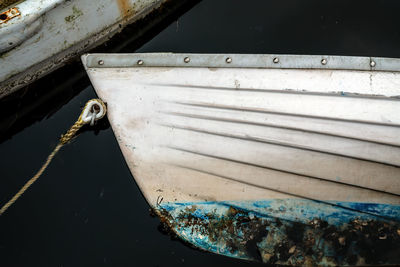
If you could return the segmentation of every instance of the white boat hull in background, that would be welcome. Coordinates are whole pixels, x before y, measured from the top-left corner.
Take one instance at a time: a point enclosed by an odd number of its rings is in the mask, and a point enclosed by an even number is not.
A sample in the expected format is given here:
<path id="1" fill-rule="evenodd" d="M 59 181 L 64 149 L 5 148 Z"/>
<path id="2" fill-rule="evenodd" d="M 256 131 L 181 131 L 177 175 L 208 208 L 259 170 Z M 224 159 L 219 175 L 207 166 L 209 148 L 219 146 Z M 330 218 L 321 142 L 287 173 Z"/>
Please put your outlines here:
<path id="1" fill-rule="evenodd" d="M 98 95 L 107 103 L 109 120 L 131 172 L 149 203 L 177 235 L 200 248 L 228 256 L 280 264 L 299 265 L 359 265 L 400 264 L 400 61 L 392 59 L 311 56 L 231 55 L 130 54 L 126 55 L 94 54 L 81 58 Z"/>
<path id="2" fill-rule="evenodd" d="M 58 0 L 24 0 L 10 6 L 0 12 L 0 98 L 9 94 L 62 66 L 68 61 L 91 48 L 104 42 L 128 24 L 139 20 L 169 0 L 76 0 L 72 1 Z"/>

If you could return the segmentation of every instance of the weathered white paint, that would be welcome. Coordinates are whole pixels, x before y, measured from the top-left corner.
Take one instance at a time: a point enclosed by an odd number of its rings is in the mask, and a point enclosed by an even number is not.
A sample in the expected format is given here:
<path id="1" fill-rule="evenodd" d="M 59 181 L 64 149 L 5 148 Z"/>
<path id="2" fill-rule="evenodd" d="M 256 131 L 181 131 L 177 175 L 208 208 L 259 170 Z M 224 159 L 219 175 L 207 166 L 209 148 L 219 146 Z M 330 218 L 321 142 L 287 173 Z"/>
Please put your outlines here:
<path id="1" fill-rule="evenodd" d="M 245 68 L 169 67 L 138 66 L 120 67 L 94 66 L 91 55 L 82 57 L 97 94 L 108 104 L 108 117 L 126 160 L 138 184 L 151 205 L 155 205 L 160 196 L 167 202 L 249 200 L 285 198 L 305 198 L 326 201 L 340 201 L 400 204 L 400 99 L 396 97 L 400 94 L 400 72 L 347 70 Z M 134 55 L 146 62 L 146 55 Z M 184 55 L 176 55 L 175 61 L 182 60 Z M 114 56 L 109 55 L 104 59 L 105 63 Z"/>
<path id="2" fill-rule="evenodd" d="M 0 24 L 0 77 L 0 98 L 33 81 L 51 71 L 63 65 L 65 61 L 94 45 L 103 42 L 127 24 L 139 19 L 167 0 L 75 0 L 71 1 L 59 0 L 24 0 L 10 7 L 16 7 L 20 12 L 20 16 L 15 17 L 4 23 Z"/>
<path id="3" fill-rule="evenodd" d="M 51 0 L 31 1 L 27 0 L 23 1 L 14 7 L 15 10 L 18 10 L 19 15 L 12 18 L 6 22 L 0 24 L 0 53 L 7 51 L 16 46 L 20 44 L 27 39 L 33 36 L 43 25 L 43 20 L 42 16 L 47 12 L 52 9 L 59 4 L 66 0 Z"/>

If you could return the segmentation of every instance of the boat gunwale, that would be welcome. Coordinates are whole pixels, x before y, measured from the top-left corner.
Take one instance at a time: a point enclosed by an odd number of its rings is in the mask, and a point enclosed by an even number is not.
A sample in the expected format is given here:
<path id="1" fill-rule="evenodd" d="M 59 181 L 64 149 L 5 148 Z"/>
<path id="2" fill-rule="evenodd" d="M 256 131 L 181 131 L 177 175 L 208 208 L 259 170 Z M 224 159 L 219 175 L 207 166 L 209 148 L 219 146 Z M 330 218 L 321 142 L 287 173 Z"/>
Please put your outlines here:
<path id="1" fill-rule="evenodd" d="M 82 55 L 82 61 L 86 68 L 129 68 L 136 67 L 140 68 L 147 67 L 169 67 L 232 68 L 250 68 L 273 69 L 311 69 L 344 70 L 367 71 L 377 71 L 400 72 L 400 58 L 369 57 L 322 55 L 294 55 L 272 54 L 197 54 L 189 53 L 185 54 L 181 53 L 96 53 Z"/>

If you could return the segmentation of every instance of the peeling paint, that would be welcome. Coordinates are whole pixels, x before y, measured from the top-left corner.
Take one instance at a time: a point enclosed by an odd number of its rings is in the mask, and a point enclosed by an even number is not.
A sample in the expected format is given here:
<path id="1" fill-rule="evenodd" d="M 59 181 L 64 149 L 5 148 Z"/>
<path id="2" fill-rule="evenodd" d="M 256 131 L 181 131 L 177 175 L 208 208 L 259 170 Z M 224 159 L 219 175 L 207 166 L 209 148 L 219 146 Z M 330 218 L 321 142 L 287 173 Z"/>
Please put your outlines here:
<path id="1" fill-rule="evenodd" d="M 201 249 L 232 257 L 250 260 L 260 261 L 265 263 L 302 266 L 375 265 L 400 263 L 400 206 L 393 205 L 362 203 L 343 203 L 339 202 L 319 203 L 308 200 L 287 199 L 289 200 L 256 201 L 203 202 L 199 203 L 161 203 L 156 210 L 162 222 L 173 230 L 179 237 Z M 378 211 L 380 216 L 375 216 Z"/>

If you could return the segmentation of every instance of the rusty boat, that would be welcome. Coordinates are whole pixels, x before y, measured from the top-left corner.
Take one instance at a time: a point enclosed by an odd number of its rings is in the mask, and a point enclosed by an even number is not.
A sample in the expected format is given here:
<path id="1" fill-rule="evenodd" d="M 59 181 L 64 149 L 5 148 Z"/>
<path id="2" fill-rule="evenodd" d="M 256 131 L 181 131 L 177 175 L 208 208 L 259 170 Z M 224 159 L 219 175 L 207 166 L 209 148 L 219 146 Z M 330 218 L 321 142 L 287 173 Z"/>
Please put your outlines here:
<path id="1" fill-rule="evenodd" d="M 157 20 L 161 17 L 160 14 L 167 11 L 166 3 L 170 4 L 171 0 L 75 0 L 71 1 L 63 0 L 25 0 L 21 1 L 13 0 L 2 0 L 0 6 L 0 98 L 12 93 L 54 70 L 62 66 L 67 62 L 79 56 L 84 52 L 106 41 L 124 28 L 128 24 L 140 21 L 150 14 L 154 14 L 152 19 Z M 147 30 L 142 27 L 141 32 Z M 145 22 L 150 24 L 150 20 Z"/>
<path id="2" fill-rule="evenodd" d="M 268 263 L 298 266 L 335 266 L 400 265 L 400 59 L 361 57 L 286 55 L 200 54 L 146 53 L 142 54 L 89 54 L 82 57 L 83 64 L 99 97 L 107 103 L 109 120 L 123 154 L 135 180 L 148 202 L 166 226 L 182 239 L 198 248 L 231 257 Z"/>

